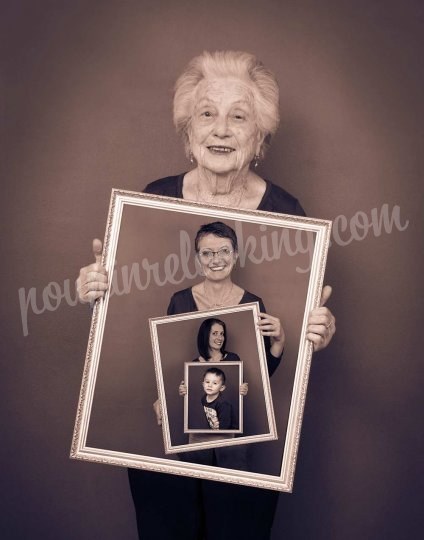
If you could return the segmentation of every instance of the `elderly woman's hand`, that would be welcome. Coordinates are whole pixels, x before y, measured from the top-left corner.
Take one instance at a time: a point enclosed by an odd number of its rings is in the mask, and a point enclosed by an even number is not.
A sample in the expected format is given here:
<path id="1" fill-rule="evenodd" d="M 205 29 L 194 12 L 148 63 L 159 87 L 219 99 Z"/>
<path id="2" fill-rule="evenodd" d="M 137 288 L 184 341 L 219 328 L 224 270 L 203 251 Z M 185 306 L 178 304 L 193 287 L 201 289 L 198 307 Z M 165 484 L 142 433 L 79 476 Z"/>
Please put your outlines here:
<path id="1" fill-rule="evenodd" d="M 83 303 L 92 303 L 97 299 L 104 296 L 105 292 L 108 288 L 108 276 L 105 267 L 101 265 L 102 242 L 98 239 L 93 239 L 93 254 L 96 262 L 80 269 L 79 276 L 76 281 L 76 288 L 79 301 Z"/>
<path id="2" fill-rule="evenodd" d="M 187 393 L 187 387 L 184 380 L 180 382 L 179 389 L 179 395 L 181 396 L 185 396 Z"/>
<path id="3" fill-rule="evenodd" d="M 314 352 L 318 351 L 326 347 L 330 342 L 336 330 L 335 323 L 336 319 L 328 308 L 324 307 L 332 292 L 332 288 L 326 285 L 323 289 L 321 298 L 320 307 L 317 308 L 311 311 L 309 317 L 306 338 L 313 342 L 313 348 Z"/>
<path id="4" fill-rule="evenodd" d="M 271 341 L 271 346 L 270 351 L 272 355 L 276 357 L 280 357 L 283 351 L 285 342 L 285 334 L 280 321 L 279 318 L 270 315 L 266 313 L 259 313 L 260 320 L 259 318 L 258 326 L 263 336 L 269 336 Z"/>

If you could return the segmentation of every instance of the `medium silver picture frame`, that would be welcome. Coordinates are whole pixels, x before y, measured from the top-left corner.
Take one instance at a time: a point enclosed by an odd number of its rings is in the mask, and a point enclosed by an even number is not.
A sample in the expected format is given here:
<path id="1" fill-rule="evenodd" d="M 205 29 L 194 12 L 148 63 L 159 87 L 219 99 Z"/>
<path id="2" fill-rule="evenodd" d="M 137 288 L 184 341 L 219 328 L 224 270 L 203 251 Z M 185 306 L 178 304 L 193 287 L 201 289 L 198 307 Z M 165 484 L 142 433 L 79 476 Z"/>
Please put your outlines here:
<path id="1" fill-rule="evenodd" d="M 249 303 L 233 307 L 155 318 L 149 320 L 159 398 L 162 412 L 162 424 L 165 453 L 174 453 L 220 447 L 277 440 L 277 432 L 263 339 L 258 328 L 259 309 L 257 303 Z M 237 398 L 238 422 L 238 429 L 220 430 L 212 434 L 210 429 L 189 428 L 189 404 L 191 393 L 191 379 L 188 372 L 199 369 L 199 374 L 209 367 L 218 367 L 224 371 L 231 366 L 238 366 L 236 396 L 233 391 L 233 403 Z M 176 349 L 173 336 L 177 335 L 183 343 L 196 339 L 192 332 L 206 319 L 225 320 L 229 340 L 228 347 L 232 349 L 231 342 L 236 343 L 242 341 L 250 343 L 241 357 L 243 362 L 226 361 L 218 362 L 182 362 L 183 353 Z M 247 393 L 246 400 L 250 402 L 250 408 L 259 420 L 251 419 L 247 422 L 243 422 L 243 397 L 240 393 L 240 385 L 246 381 L 252 390 Z M 183 375 L 188 392 L 183 399 L 176 395 L 175 388 Z M 165 384 L 167 378 L 171 379 L 174 363 L 180 366 L 172 384 Z M 190 437 L 191 441 L 187 441 L 186 433 L 210 434 L 204 437 Z M 201 375 L 194 381 L 199 395 Z M 179 444 L 175 440 L 175 431 L 184 442 Z M 226 433 L 238 434 L 237 437 L 222 436 Z M 176 424 L 181 425 L 179 429 L 171 429 Z"/>

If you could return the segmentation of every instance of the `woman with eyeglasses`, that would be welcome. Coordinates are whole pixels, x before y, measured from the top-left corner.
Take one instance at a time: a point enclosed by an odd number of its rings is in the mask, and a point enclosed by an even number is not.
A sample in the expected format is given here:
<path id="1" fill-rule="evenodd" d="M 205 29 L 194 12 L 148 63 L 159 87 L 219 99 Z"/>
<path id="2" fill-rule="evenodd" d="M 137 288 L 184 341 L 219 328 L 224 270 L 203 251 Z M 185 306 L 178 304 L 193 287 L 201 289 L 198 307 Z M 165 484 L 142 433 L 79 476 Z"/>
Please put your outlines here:
<path id="1" fill-rule="evenodd" d="M 196 235 L 195 240 L 196 259 L 200 266 L 204 279 L 199 283 L 189 288 L 179 291 L 172 296 L 168 309 L 168 315 L 226 307 L 253 302 L 259 302 L 260 312 L 258 326 L 264 338 L 269 375 L 273 374 L 280 362 L 284 347 L 285 335 L 279 319 L 266 313 L 262 299 L 248 291 L 243 289 L 232 281 L 231 274 L 238 258 L 238 246 L 236 233 L 232 228 L 221 222 L 213 222 L 201 226 Z"/>
<path id="2" fill-rule="evenodd" d="M 193 286 L 177 292 L 171 298 L 167 313 L 169 315 L 226 307 L 253 302 L 258 302 L 260 311 L 258 325 L 260 331 L 264 339 L 268 370 L 270 376 L 274 373 L 280 363 L 284 347 L 285 335 L 279 318 L 267 314 L 262 299 L 250 292 L 243 289 L 232 281 L 231 275 L 238 258 L 238 243 L 235 231 L 223 222 L 213 222 L 201 226 L 195 237 L 195 244 L 196 260 L 200 266 L 204 279 L 199 283 Z M 220 361 L 222 353 L 219 348 L 215 351 L 211 351 L 211 356 L 203 360 Z M 153 405 L 157 418 L 158 424 L 161 424 L 161 409 L 159 399 Z M 240 394 L 247 395 L 247 382 L 240 386 Z M 181 383 L 179 391 L 181 396 L 185 391 L 185 385 Z"/>

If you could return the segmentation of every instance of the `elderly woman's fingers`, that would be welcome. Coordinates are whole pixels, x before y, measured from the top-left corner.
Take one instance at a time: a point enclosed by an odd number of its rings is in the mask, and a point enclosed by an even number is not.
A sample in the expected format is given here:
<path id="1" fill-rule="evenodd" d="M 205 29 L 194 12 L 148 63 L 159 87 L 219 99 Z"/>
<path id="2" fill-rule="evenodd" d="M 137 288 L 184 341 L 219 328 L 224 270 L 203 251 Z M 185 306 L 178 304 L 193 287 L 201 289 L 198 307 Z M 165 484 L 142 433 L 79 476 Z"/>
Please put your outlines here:
<path id="1" fill-rule="evenodd" d="M 329 327 L 322 325 L 313 325 L 309 324 L 307 328 L 307 333 L 316 334 L 324 337 L 330 333 L 330 327 Z"/>
<path id="2" fill-rule="evenodd" d="M 332 328 L 334 334 L 336 321 L 335 317 L 329 312 L 325 314 L 315 314 L 312 312 L 308 320 L 308 324 L 307 331 L 315 331 L 318 327 L 318 333 L 322 333 L 326 330 Z M 314 330 L 311 328 L 314 327 Z"/>
<path id="3" fill-rule="evenodd" d="M 332 316 L 331 312 L 328 311 L 328 313 L 324 313 L 320 314 L 320 313 L 311 312 L 311 313 L 308 319 L 308 325 L 312 325 L 311 324 L 327 326 L 331 325 L 335 320 L 336 319 Z"/>
<path id="4" fill-rule="evenodd" d="M 308 324 L 306 338 L 313 342 L 314 353 L 326 347 L 330 342 L 336 330 L 335 322 L 335 318 L 333 316 L 330 321 L 326 324 Z"/>
<path id="5" fill-rule="evenodd" d="M 96 263 L 101 264 L 102 250 L 102 243 L 100 239 L 95 238 L 92 243 L 92 247 L 93 253 Z"/>
<path id="6" fill-rule="evenodd" d="M 332 334 L 327 335 L 329 336 L 324 336 L 319 334 L 311 333 L 307 333 L 306 338 L 313 343 L 313 352 L 317 352 L 323 349 L 328 345 L 332 338 Z"/>
<path id="7" fill-rule="evenodd" d="M 325 338 L 319 334 L 312 333 L 308 332 L 306 336 L 308 340 L 312 342 L 313 346 L 313 351 L 316 352 L 324 347 L 325 347 Z"/>
<path id="8" fill-rule="evenodd" d="M 103 297 L 104 295 L 104 291 L 91 291 L 85 295 L 86 301 L 93 305 L 96 300 Z"/>
<path id="9" fill-rule="evenodd" d="M 326 307 L 318 307 L 311 311 L 308 320 L 308 324 L 322 324 L 326 325 L 335 320 L 335 319 L 331 311 Z"/>
<path id="10" fill-rule="evenodd" d="M 93 277 L 91 281 L 87 281 L 87 277 L 83 274 L 76 280 L 76 288 L 79 300 L 83 303 L 88 303 L 92 302 L 98 298 L 103 297 L 105 292 L 108 288 L 107 278 L 104 282 L 104 276 Z"/>
<path id="11" fill-rule="evenodd" d="M 107 272 L 105 268 L 97 265 L 92 265 L 92 268 L 88 267 L 86 270 L 85 276 L 85 280 L 87 283 L 90 282 L 99 282 L 108 283 L 108 279 Z"/>
<path id="12" fill-rule="evenodd" d="M 79 275 L 76 281 L 76 289 L 79 301 L 83 303 L 92 303 L 97 299 L 103 297 L 105 292 L 108 288 L 108 275 L 105 267 L 101 264 L 102 242 L 98 239 L 93 239 L 93 253 L 96 262 L 80 269 Z"/>
<path id="13" fill-rule="evenodd" d="M 308 324 L 306 337 L 313 343 L 314 352 L 318 351 L 326 347 L 330 342 L 336 330 L 336 319 L 330 310 L 326 307 L 324 305 L 330 297 L 333 289 L 329 286 L 325 286 L 323 289 L 320 303 L 320 307 L 314 309 L 311 312 L 308 319 Z"/>
<path id="14" fill-rule="evenodd" d="M 323 288 L 320 301 L 320 305 L 321 307 L 325 305 L 328 300 L 331 296 L 332 292 L 332 287 L 328 285 L 327 285 L 323 287 Z"/>

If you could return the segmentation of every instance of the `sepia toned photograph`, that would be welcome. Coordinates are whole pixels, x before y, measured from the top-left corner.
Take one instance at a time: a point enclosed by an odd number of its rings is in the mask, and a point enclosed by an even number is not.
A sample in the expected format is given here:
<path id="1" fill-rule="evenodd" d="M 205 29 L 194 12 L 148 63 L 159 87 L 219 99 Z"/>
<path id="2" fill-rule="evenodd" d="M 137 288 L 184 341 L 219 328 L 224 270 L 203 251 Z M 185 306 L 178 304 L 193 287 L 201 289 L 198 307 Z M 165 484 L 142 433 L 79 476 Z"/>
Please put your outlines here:
<path id="1" fill-rule="evenodd" d="M 415 540 L 423 536 L 422 465 L 422 359 L 423 279 L 424 121 L 424 2 L 420 0 L 294 0 L 216 0 L 209 2 L 162 0 L 3 0 L 1 4 L 2 186 L 1 416 L 2 434 L 2 539 L 113 540 Z M 181 343 L 177 332 L 168 343 L 160 336 L 160 354 L 178 350 L 175 366 L 164 369 L 164 401 L 161 397 L 148 320 L 259 304 L 258 328 L 263 342 L 278 439 L 254 443 L 166 452 L 164 429 L 176 446 L 209 434 L 184 432 L 184 405 L 191 395 L 195 414 L 204 389 L 185 362 L 230 362 L 227 352 L 238 354 L 243 365 L 242 433 L 219 434 L 243 438 L 259 411 L 253 401 L 263 391 L 246 364 L 248 352 L 235 334 L 238 325 L 228 322 L 225 348 L 211 347 L 200 353 L 196 339 L 200 324 Z M 326 225 L 318 220 L 332 221 L 324 280 L 322 239 Z M 222 397 L 226 398 L 232 376 L 223 369 L 227 378 Z"/>

